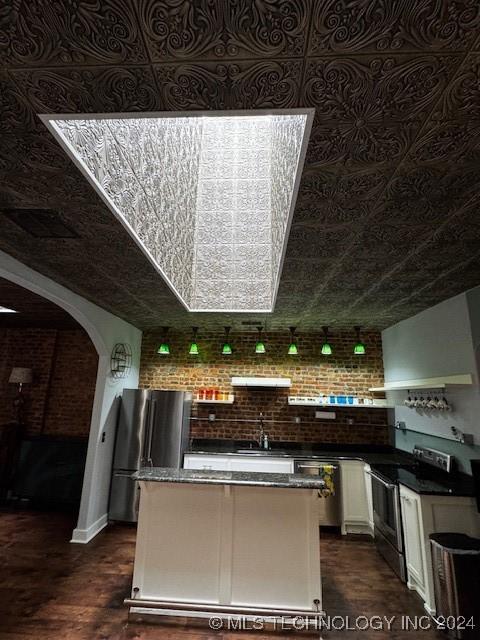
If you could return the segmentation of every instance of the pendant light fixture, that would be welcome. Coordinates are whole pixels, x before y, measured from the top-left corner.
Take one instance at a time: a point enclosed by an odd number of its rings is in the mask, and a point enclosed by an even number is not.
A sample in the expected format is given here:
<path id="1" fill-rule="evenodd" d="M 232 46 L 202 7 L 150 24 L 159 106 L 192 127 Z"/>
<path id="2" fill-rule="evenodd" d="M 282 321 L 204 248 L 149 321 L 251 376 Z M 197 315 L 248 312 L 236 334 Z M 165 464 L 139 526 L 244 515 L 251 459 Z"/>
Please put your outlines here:
<path id="1" fill-rule="evenodd" d="M 258 335 L 257 340 L 255 346 L 255 353 L 258 354 L 264 354 L 266 353 L 266 349 L 265 344 L 263 340 L 262 333 L 262 327 L 258 325 L 257 329 L 258 331 Z"/>
<path id="2" fill-rule="evenodd" d="M 297 347 L 295 335 L 296 327 L 289 327 L 290 335 L 290 343 L 288 349 L 288 355 L 298 355 L 298 347 Z"/>
<path id="3" fill-rule="evenodd" d="M 359 326 L 355 326 L 354 328 L 356 332 L 356 342 L 354 346 L 354 350 L 353 351 L 354 355 L 365 355 L 366 351 L 366 349 L 365 344 L 361 341 L 360 334 L 361 327 Z"/>
<path id="4" fill-rule="evenodd" d="M 170 355 L 170 349 L 169 344 L 167 340 L 167 336 L 169 328 L 170 327 L 163 327 L 163 334 L 162 341 L 157 350 L 157 354 L 164 356 L 169 355 Z"/>
<path id="5" fill-rule="evenodd" d="M 328 334 L 328 326 L 323 326 L 322 329 L 324 334 L 324 338 L 323 343 L 321 349 L 321 353 L 322 355 L 327 356 L 332 355 L 333 351 L 331 344 L 329 343 Z"/>
<path id="6" fill-rule="evenodd" d="M 232 349 L 231 345 L 229 341 L 229 335 L 231 327 L 227 326 L 225 327 L 224 328 L 225 332 L 225 336 L 224 341 L 222 348 L 222 355 L 232 355 Z"/>
<path id="7" fill-rule="evenodd" d="M 192 355 L 199 355 L 199 350 L 197 340 L 198 327 L 192 327 L 193 337 L 192 335 L 192 340 L 190 345 L 189 354 Z"/>

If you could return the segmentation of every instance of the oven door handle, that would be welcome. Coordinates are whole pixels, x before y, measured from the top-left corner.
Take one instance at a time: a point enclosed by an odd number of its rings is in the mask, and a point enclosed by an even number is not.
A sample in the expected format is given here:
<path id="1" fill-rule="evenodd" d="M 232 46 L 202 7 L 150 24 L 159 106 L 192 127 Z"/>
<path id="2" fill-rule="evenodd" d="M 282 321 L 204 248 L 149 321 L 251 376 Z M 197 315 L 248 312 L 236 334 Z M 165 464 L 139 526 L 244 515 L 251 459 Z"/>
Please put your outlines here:
<path id="1" fill-rule="evenodd" d="M 389 489 L 393 489 L 397 488 L 397 485 L 393 483 L 389 483 L 385 481 L 380 477 L 374 473 L 370 471 L 367 471 L 366 473 Z"/>
<path id="2" fill-rule="evenodd" d="M 297 469 L 323 469 L 328 466 L 329 467 L 331 467 L 334 471 L 338 469 L 338 466 L 334 465 L 324 464 L 298 464 L 298 463 L 295 465 Z"/>

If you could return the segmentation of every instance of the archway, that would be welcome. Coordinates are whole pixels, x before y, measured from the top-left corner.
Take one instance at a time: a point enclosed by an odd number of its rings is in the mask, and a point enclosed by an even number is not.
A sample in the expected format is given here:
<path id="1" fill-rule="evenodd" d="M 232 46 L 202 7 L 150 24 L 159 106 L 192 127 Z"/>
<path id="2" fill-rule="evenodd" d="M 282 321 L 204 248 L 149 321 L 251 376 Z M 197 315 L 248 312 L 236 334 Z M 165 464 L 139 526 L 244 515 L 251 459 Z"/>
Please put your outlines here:
<path id="1" fill-rule="evenodd" d="M 18 261 L 0 251 L 0 277 L 15 283 L 51 301 L 69 313 L 86 331 L 93 343 L 98 354 L 98 366 L 81 500 L 77 525 L 72 534 L 72 542 L 87 543 L 108 523 L 108 499 L 118 399 L 124 387 L 137 387 L 142 333 L 136 328 Z M 128 375 L 120 379 L 113 378 L 110 373 L 110 355 L 114 345 L 120 342 L 129 344 L 132 351 L 132 365 Z"/>
<path id="2" fill-rule="evenodd" d="M 73 317 L 55 304 L 8 280 L 0 278 L 0 418 L 0 495 L 6 506 L 67 511 L 78 516 L 98 366 L 98 354 L 89 336 Z"/>

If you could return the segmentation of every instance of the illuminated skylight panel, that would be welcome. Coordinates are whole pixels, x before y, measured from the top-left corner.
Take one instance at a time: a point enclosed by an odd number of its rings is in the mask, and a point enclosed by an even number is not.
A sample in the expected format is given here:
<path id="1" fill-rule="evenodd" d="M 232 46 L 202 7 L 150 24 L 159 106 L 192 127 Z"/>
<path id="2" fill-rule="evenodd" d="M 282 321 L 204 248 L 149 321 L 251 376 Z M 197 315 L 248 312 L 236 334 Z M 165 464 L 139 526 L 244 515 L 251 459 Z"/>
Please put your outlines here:
<path id="1" fill-rule="evenodd" d="M 239 115 L 230 113 L 219 115 L 168 116 L 164 114 L 150 114 L 144 117 L 121 115 L 112 118 L 108 116 L 42 116 L 46 123 L 116 215 L 121 220 L 179 298 L 189 311 L 269 311 L 273 310 L 293 208 L 296 189 L 306 144 L 305 131 L 312 113 L 270 113 L 253 112 Z"/>
<path id="2" fill-rule="evenodd" d="M 193 307 L 197 310 L 270 310 L 272 306 L 271 220 L 271 118 L 267 116 L 206 119 L 203 128 L 197 191 L 196 216 L 196 246 L 194 271 L 195 275 Z"/>

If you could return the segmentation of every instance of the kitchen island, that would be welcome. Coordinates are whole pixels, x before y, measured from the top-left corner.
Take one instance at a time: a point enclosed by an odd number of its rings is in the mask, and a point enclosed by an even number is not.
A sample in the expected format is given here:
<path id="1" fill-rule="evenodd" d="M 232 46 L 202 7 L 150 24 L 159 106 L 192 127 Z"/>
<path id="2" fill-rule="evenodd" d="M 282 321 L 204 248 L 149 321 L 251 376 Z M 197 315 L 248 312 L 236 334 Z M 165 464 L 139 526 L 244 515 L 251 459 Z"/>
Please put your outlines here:
<path id="1" fill-rule="evenodd" d="M 289 474 L 156 468 L 147 468 L 135 474 L 141 488 L 137 539 L 131 599 L 126 601 L 131 613 L 153 616 L 170 615 L 199 617 L 252 616 L 275 617 L 301 615 L 318 616 L 322 609 L 318 518 L 316 512 L 319 489 L 325 487 L 321 478 Z"/>

